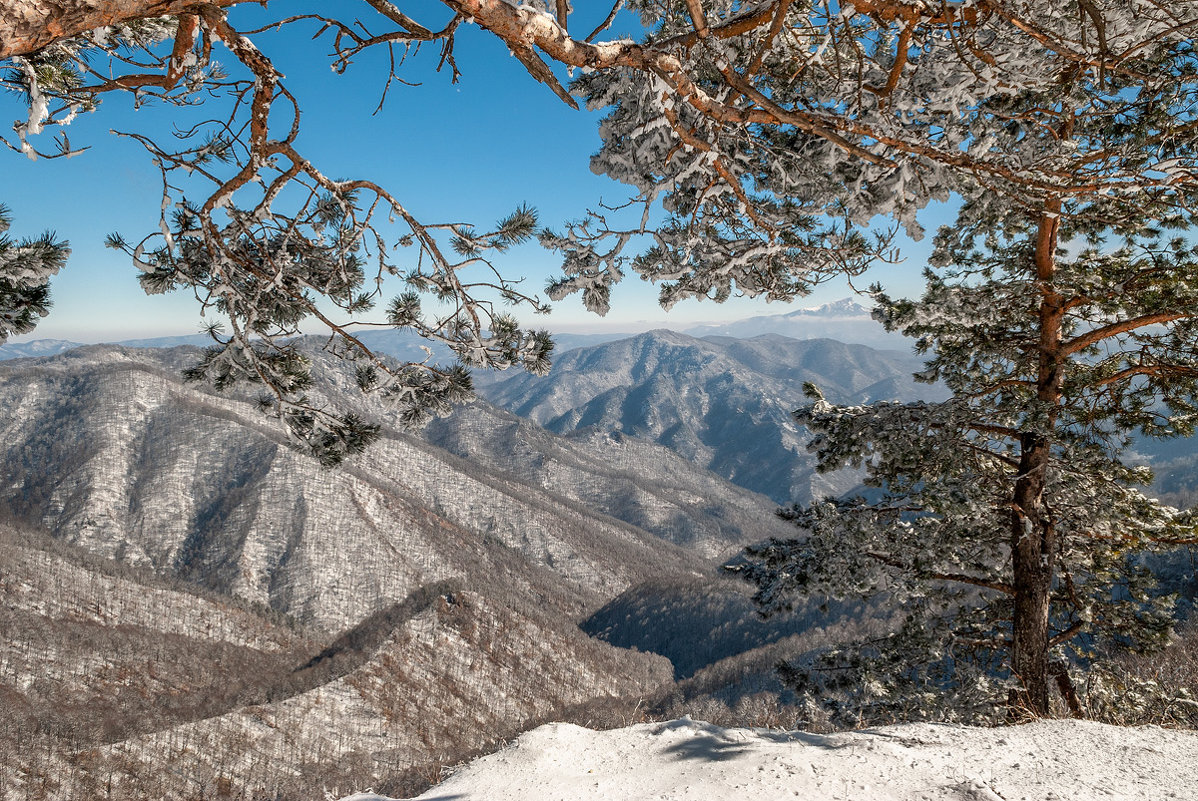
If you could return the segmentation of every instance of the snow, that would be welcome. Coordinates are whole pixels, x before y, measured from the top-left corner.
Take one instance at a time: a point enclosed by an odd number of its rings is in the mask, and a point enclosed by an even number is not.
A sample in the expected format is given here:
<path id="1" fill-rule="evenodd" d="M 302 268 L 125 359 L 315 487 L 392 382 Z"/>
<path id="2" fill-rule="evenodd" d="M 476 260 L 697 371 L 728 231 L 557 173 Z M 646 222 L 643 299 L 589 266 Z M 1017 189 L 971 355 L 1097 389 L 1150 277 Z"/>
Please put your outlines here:
<path id="1" fill-rule="evenodd" d="M 1149 727 L 1123 728 L 1085 721 L 1046 720 L 1020 726 L 990 729 L 948 725 L 912 724 L 827 735 L 754 729 L 728 729 L 684 719 L 597 732 L 570 724 L 546 724 L 523 735 L 501 751 L 469 763 L 418 798 L 422 801 L 584 801 L 592 798 L 607 801 L 770 799 L 794 798 L 815 801 L 1094 801 L 1191 799 L 1198 784 L 1198 733 Z M 343 801 L 390 801 L 367 791 Z"/>

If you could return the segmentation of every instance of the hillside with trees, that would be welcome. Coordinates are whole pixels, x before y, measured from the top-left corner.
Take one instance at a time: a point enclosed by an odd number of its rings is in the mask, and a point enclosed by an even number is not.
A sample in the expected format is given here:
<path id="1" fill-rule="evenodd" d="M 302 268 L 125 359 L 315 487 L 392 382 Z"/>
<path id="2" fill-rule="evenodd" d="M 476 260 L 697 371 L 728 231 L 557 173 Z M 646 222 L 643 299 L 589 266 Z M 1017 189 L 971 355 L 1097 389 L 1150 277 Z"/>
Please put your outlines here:
<path id="1" fill-rule="evenodd" d="M 311 786 L 421 788 L 438 769 L 547 718 L 617 721 L 680 703 L 704 705 L 716 686 L 675 698 L 673 658 L 689 673 L 684 654 L 653 643 L 594 639 L 577 625 L 629 589 L 664 582 L 666 604 L 637 616 L 627 631 L 635 638 L 669 619 L 679 634 L 739 625 L 753 615 L 744 592 L 733 585 L 734 614 L 672 590 L 712 583 L 716 566 L 767 529 L 781 537 L 789 531 L 766 498 L 741 490 L 653 443 L 607 434 L 561 438 L 479 401 L 432 425 L 421 437 L 389 427 L 372 450 L 371 471 L 349 462 L 333 472 L 283 446 L 287 429 L 258 415 L 253 398 L 222 394 L 179 378 L 195 348 L 144 350 L 95 345 L 52 357 L 6 361 L 0 368 L 0 401 L 18 413 L 3 420 L 2 501 L 6 516 L 3 582 L 7 639 L 0 660 L 0 689 L 14 710 L 2 742 L 14 799 L 112 791 L 116 797 L 234 793 L 307 797 Z M 352 369 L 313 351 L 314 394 L 351 407 L 358 402 Z M 713 659 L 753 648 L 764 640 L 731 633 Z M 358 410 L 384 420 L 395 411 L 376 405 Z M 822 615 L 814 610 L 785 632 L 802 630 Z"/>
<path id="2" fill-rule="evenodd" d="M 642 696 L 670 679 L 666 660 L 617 650 L 585 637 L 560 617 L 509 597 L 463 590 L 458 582 L 431 583 L 334 637 L 263 607 L 103 559 L 51 539 L 48 534 L 10 523 L 1 526 L 5 639 L 0 649 L 0 693 L 7 711 L 0 725 L 0 797 L 7 799 L 213 797 L 311 798 L 312 787 L 346 791 L 372 785 L 398 794 L 426 788 L 442 764 L 455 762 L 546 718 L 566 716 L 573 705 Z"/>
<path id="3" fill-rule="evenodd" d="M 628 512 L 644 505 L 676 527 L 679 516 L 711 514 L 713 508 L 662 510 L 681 480 L 618 502 L 619 476 L 602 460 L 589 471 L 583 454 L 543 433 L 529 440 L 574 464 L 550 489 L 474 466 L 411 435 L 391 430 L 377 446 L 373 472 L 327 472 L 311 459 L 280 446 L 286 430 L 260 418 L 251 400 L 219 397 L 183 383 L 176 372 L 195 350 L 140 351 L 100 346 L 40 360 L 8 362 L 0 371 L 0 392 L 21 415 L 5 420 L 5 498 L 3 587 L 6 640 L 0 659 L 0 690 L 10 710 L 1 738 L 5 798 L 60 798 L 98 792 L 124 797 L 211 795 L 309 797 L 312 786 L 422 788 L 443 762 L 452 763 L 530 725 L 584 705 L 590 717 L 609 705 L 623 709 L 672 685 L 671 665 L 660 656 L 624 651 L 585 636 L 575 622 L 631 583 L 713 569 L 705 548 L 727 554 L 749 538 L 704 519 L 711 541 L 684 550 L 661 536 L 589 509 L 569 494 L 594 474 L 589 491 Z M 770 504 L 710 477 L 690 490 L 724 495 L 729 519 L 766 516 Z M 353 378 L 339 373 L 324 380 L 327 392 Z"/>

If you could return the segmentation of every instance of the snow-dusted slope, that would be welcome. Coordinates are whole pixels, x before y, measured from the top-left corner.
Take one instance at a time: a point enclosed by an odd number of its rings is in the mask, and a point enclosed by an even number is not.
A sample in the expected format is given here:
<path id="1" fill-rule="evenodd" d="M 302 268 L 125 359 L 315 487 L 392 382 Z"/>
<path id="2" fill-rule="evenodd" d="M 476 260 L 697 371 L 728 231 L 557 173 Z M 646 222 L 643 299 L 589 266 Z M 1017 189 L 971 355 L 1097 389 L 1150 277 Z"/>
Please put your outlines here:
<path id="1" fill-rule="evenodd" d="M 550 724 L 528 732 L 502 751 L 470 763 L 418 799 L 439 801 L 543 801 L 600 799 L 607 801 L 774 799 L 794 798 L 809 801 L 1092 801 L 1192 799 L 1198 786 L 1198 733 L 1147 728 L 1122 728 L 1084 721 L 1044 721 L 1018 727 L 986 729 L 942 725 L 916 724 L 829 735 L 720 728 L 704 723 L 684 720 L 599 732 L 567 724 Z M 367 793 L 352 796 L 353 801 L 378 801 L 383 797 Z"/>
<path id="2" fill-rule="evenodd" d="M 81 346 L 77 342 L 55 339 L 40 339 L 22 343 L 8 342 L 0 344 L 0 360 L 33 357 L 38 357 L 52 355 Z"/>
<path id="3" fill-rule="evenodd" d="M 729 558 L 747 544 L 771 537 L 793 536 L 794 527 L 774 516 L 775 504 L 769 499 L 732 484 L 662 446 L 643 439 L 594 429 L 557 436 L 526 420 L 481 401 L 458 408 L 453 415 L 433 421 L 423 430 L 424 439 L 476 465 L 507 475 L 585 507 L 639 527 L 697 553 L 717 559 Z"/>
<path id="4" fill-rule="evenodd" d="M 121 798 L 212 798 L 206 788 L 221 787 L 220 777 L 238 791 L 232 797 L 266 798 L 273 783 L 293 788 L 312 778 L 325 787 L 353 787 L 351 776 L 395 777 L 411 767 L 432 769 L 449 755 L 474 753 L 541 720 L 556 718 L 562 709 L 598 698 L 640 695 L 669 678 L 665 660 L 621 651 L 582 637 L 548 615 L 523 614 L 475 593 L 459 591 L 436 596 L 396 627 L 363 663 L 341 677 L 334 664 L 330 680 L 305 692 L 95 748 L 91 773 L 115 776 Z M 277 797 L 304 798 L 293 790 Z M 75 791 L 85 783 L 72 776 Z M 307 798 L 326 797 L 319 789 Z"/>
<path id="5" fill-rule="evenodd" d="M 402 788 L 405 770 L 426 775 L 444 761 L 457 762 L 581 703 L 591 708 L 624 696 L 639 698 L 670 681 L 670 664 L 659 657 L 619 650 L 585 636 L 551 610 L 456 588 L 454 581 L 430 585 L 330 641 L 318 641 L 280 617 L 212 594 L 196 595 L 182 582 L 167 582 L 146 571 L 103 560 L 51 539 L 45 532 L 19 530 L 0 524 L 0 800 L 234 798 L 310 799 L 313 780 L 345 791 L 383 781 Z M 407 784 L 414 793 L 428 784 L 415 779 Z"/>
<path id="6" fill-rule="evenodd" d="M 0 507 L 96 554 L 182 577 L 216 590 L 269 606 L 332 634 L 428 583 L 456 576 L 473 589 L 498 583 L 531 597 L 561 599 L 568 616 L 582 616 L 633 584 L 664 573 L 706 570 L 705 556 L 677 548 L 648 532 L 569 501 L 584 494 L 566 485 L 594 486 L 590 476 L 610 470 L 576 465 L 549 490 L 515 475 L 479 467 L 408 434 L 392 430 L 364 457 L 332 473 L 282 446 L 283 434 L 246 401 L 214 396 L 181 381 L 174 369 L 195 353 L 98 347 L 78 350 L 50 359 L 0 366 L 0 404 L 11 412 L 0 418 Z M 647 493 L 642 506 L 662 508 L 661 519 L 686 515 L 687 498 Z M 756 498 L 759 517 L 769 519 L 769 503 Z"/>

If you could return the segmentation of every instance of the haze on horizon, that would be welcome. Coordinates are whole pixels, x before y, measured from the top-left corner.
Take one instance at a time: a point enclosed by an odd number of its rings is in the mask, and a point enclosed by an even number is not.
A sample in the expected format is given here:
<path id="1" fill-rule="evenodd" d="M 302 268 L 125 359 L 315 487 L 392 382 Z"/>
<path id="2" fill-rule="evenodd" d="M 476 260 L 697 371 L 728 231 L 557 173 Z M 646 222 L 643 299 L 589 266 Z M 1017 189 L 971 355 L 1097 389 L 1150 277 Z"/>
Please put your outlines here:
<path id="1" fill-rule="evenodd" d="M 464 28 L 457 52 L 463 78 L 455 85 L 436 71 L 435 52 L 418 52 L 408 56 L 421 73 L 421 85 L 393 87 L 382 110 L 370 116 L 383 86 L 369 79 L 381 54 L 364 54 L 343 77 L 308 58 L 307 41 L 297 30 L 275 35 L 271 52 L 297 89 L 305 112 L 302 139 L 311 156 L 331 175 L 370 177 L 393 191 L 425 222 L 468 220 L 486 226 L 524 202 L 538 210 L 541 226 L 558 227 L 601 202 L 623 202 L 629 189 L 590 171 L 587 157 L 599 147 L 597 125 L 602 113 L 571 110 L 504 52 L 495 38 Z M 73 256 L 52 283 L 53 307 L 34 332 L 11 340 L 60 339 L 86 343 L 196 334 L 203 324 L 196 301 L 185 292 L 149 297 L 136 284 L 137 272 L 124 254 L 104 247 L 104 237 L 115 231 L 135 242 L 156 227 L 162 197 L 159 174 L 142 147 L 112 131 L 139 130 L 165 135 L 190 111 L 148 103 L 135 110 L 129 97 L 110 97 L 96 113 L 81 115 L 68 130 L 74 146 L 89 148 L 74 158 L 32 161 L 12 153 L 7 160 L 2 201 L 12 209 L 14 223 L 10 234 L 19 239 L 51 230 L 71 244 Z M 829 282 L 795 304 L 768 303 L 760 299 L 734 298 L 723 304 L 685 301 L 667 313 L 657 305 L 657 289 L 631 275 L 613 290 L 611 313 L 604 319 L 585 311 L 577 296 L 556 304 L 550 316 L 521 315 L 526 324 L 562 333 L 629 332 L 724 322 L 833 302 L 854 292 L 845 280 Z M 853 282 L 859 290 L 878 280 L 898 294 L 918 294 L 930 237 L 916 244 L 901 234 L 896 241 L 905 261 L 899 265 L 880 265 Z M 559 269 L 554 255 L 533 242 L 511 249 L 495 265 L 507 276 L 525 276 L 525 285 L 538 292 Z M 945 218 L 946 209 L 931 207 L 921 217 L 930 232 Z M 11 117 L 21 116 L 22 99 L 10 94 L 4 101 Z M 239 8 L 235 13 L 251 15 L 259 11 Z"/>

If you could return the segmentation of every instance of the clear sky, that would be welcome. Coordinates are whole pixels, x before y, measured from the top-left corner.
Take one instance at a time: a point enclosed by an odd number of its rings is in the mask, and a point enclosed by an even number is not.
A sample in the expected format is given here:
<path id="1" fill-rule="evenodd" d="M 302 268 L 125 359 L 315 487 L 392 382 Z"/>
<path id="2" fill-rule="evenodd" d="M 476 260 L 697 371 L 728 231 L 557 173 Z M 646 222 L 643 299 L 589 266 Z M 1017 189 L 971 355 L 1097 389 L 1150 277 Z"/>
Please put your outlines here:
<path id="1" fill-rule="evenodd" d="M 413 56 L 402 73 L 420 86 L 392 85 L 386 106 L 372 117 L 386 75 L 384 51 L 361 57 L 344 76 L 331 72 L 327 41 L 310 42 L 314 24 L 257 38 L 258 45 L 281 68 L 303 107 L 301 147 L 330 177 L 370 177 L 395 195 L 424 222 L 470 221 L 486 227 L 523 202 L 538 208 L 542 224 L 559 228 L 602 198 L 612 202 L 627 198 L 627 188 L 589 171 L 589 156 L 598 149 L 597 113 L 572 110 L 530 76 L 498 40 L 473 26 L 463 26 L 455 48 L 463 79 L 452 86 L 448 70 L 436 74 L 437 48 L 427 48 Z M 103 237 L 116 230 L 134 242 L 156 228 L 161 195 L 157 170 L 138 143 L 112 135 L 109 130 L 152 130 L 166 137 L 180 110 L 153 104 L 134 111 L 130 96 L 107 96 L 98 112 L 80 117 L 67 129 L 73 146 L 90 145 L 89 151 L 70 159 L 32 161 L 8 150 L 1 152 L 0 200 L 12 209 L 17 238 L 52 229 L 72 243 L 73 258 L 53 283 L 54 309 L 33 334 L 18 339 L 57 338 L 86 342 L 195 333 L 201 324 L 197 303 L 187 295 L 145 297 L 136 281 L 137 272 L 124 254 L 103 248 Z M 605 320 L 586 312 L 576 297 L 554 304 L 554 314 L 535 323 L 554 330 L 637 329 L 787 312 L 788 307 L 740 298 L 721 306 L 693 301 L 680 304 L 667 316 L 656 304 L 656 290 L 630 275 L 613 294 L 613 310 Z M 523 276 L 538 293 L 556 269 L 553 255 L 533 243 L 500 257 L 497 266 L 508 276 Z M 917 275 L 928 245 L 906 242 L 904 267 L 879 269 L 877 277 L 901 293 L 918 292 Z M 850 294 L 845 283 L 823 285 L 801 305 L 814 305 Z M 25 117 L 20 97 L 9 95 L 0 101 L 11 120 Z M 264 15 L 257 7 L 236 12 L 235 23 Z M 635 34 L 635 20 L 624 20 L 624 33 Z"/>

